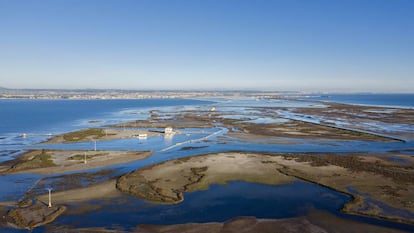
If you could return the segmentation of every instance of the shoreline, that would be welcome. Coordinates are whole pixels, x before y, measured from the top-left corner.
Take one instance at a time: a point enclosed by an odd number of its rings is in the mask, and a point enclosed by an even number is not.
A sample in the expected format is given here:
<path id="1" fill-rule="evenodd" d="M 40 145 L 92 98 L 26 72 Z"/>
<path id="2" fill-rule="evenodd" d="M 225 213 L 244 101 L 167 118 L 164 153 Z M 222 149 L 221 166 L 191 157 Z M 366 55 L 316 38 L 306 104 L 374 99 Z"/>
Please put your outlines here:
<path id="1" fill-rule="evenodd" d="M 145 134 L 147 138 L 158 136 L 160 135 L 160 133 L 147 130 L 133 129 L 120 129 L 109 127 L 103 127 L 99 128 L 90 128 L 78 130 L 57 135 L 54 136 L 39 144 L 62 144 L 84 142 L 88 142 L 108 140 L 115 140 L 129 138 L 138 138 L 138 135 Z"/>
<path id="2" fill-rule="evenodd" d="M 345 204 L 342 210 L 346 213 L 405 223 L 414 224 L 413 219 L 389 213 L 383 208 L 384 214 L 375 210 L 382 207 L 373 203 L 370 198 L 403 211 L 409 211 L 414 217 L 414 203 L 406 207 L 405 200 L 410 201 L 411 191 L 398 191 L 394 194 L 382 195 L 383 192 L 388 192 L 383 187 L 399 190 L 406 187 L 414 191 L 414 184 L 412 180 L 409 185 L 400 185 L 411 179 L 401 177 L 402 181 L 396 180 L 399 176 L 394 177 L 379 173 L 375 170 L 371 171 L 370 167 L 379 165 L 380 157 L 369 156 L 367 161 L 362 154 L 357 157 L 345 157 L 331 155 L 325 159 L 318 155 L 314 158 L 310 155 L 290 154 L 286 155 L 282 154 L 235 152 L 221 152 L 172 160 L 148 166 L 125 175 L 118 179 L 116 187 L 125 193 L 151 202 L 169 204 L 175 204 L 183 201 L 183 193 L 207 189 L 212 184 L 221 184 L 231 181 L 242 181 L 278 185 L 268 178 L 289 177 L 310 182 L 353 197 L 352 201 Z M 405 166 L 398 166 L 388 161 L 383 161 L 382 169 L 393 169 L 393 173 L 403 172 Z M 363 195 L 350 192 L 346 187 L 350 186 L 365 194 Z M 352 161 L 356 164 L 354 168 L 345 165 Z M 130 186 L 139 182 L 140 186 Z M 254 178 L 253 174 L 262 174 Z M 395 196 L 404 195 L 395 200 Z M 167 177 L 175 177 L 172 181 Z M 365 195 L 369 195 L 370 199 L 366 199 Z M 242 174 L 239 171 L 249 171 Z M 177 194 L 176 190 L 181 190 Z"/>
<path id="3" fill-rule="evenodd" d="M 50 174 L 57 174 L 67 172 L 87 170 L 97 168 L 101 168 L 113 165 L 126 163 L 135 161 L 145 159 L 151 156 L 152 152 L 148 151 L 104 151 L 96 150 L 98 151 L 66 150 L 50 150 L 38 149 L 36 150 L 31 150 L 12 160 L 7 161 L 0 164 L 0 174 L 24 174 L 28 173 L 33 174 L 41 174 L 45 175 Z M 86 158 L 86 164 L 84 159 L 84 158 Z"/>
<path id="4" fill-rule="evenodd" d="M 134 194 L 125 192 L 128 186 L 117 185 L 126 177 L 136 172 L 141 175 L 146 174 L 138 179 L 142 194 L 140 198 L 160 203 L 179 203 L 184 201 L 184 192 L 208 189 L 211 184 L 231 182 L 237 180 L 277 185 L 297 179 L 302 180 L 352 196 L 354 200 L 345 204 L 342 211 L 346 213 L 378 219 L 414 224 L 411 220 L 407 221 L 402 218 L 396 217 L 372 200 L 394 207 L 398 210 L 407 209 L 413 213 L 414 202 L 407 199 L 408 194 L 414 193 L 413 181 L 406 181 L 402 175 L 413 176 L 413 160 L 407 159 L 396 152 L 387 160 L 388 153 L 382 158 L 374 153 L 347 153 L 350 158 L 330 160 L 337 157 L 324 156 L 336 152 L 316 153 L 277 153 L 247 152 L 248 148 L 240 147 L 246 151 L 217 152 L 194 155 L 194 151 L 186 151 L 190 156 L 178 159 L 174 159 L 154 164 L 148 160 L 149 165 L 116 179 L 90 184 L 83 188 L 69 188 L 56 192 L 56 203 L 79 202 L 87 200 L 99 199 L 103 196 Z M 256 139 L 276 138 L 278 143 L 290 143 L 287 139 L 295 139 L 363 141 L 372 141 L 386 144 L 395 140 L 405 142 L 393 137 L 374 132 L 344 128 L 329 124 L 308 122 L 295 119 L 286 123 L 249 123 L 236 119 L 225 119 L 224 114 L 236 114 L 238 110 L 215 111 L 206 109 L 188 110 L 178 110 L 178 112 L 165 112 L 153 110 L 147 119 L 92 128 L 57 135 L 40 144 L 89 142 L 95 140 L 112 140 L 144 133 L 151 137 L 161 133 L 137 128 L 124 130 L 113 127 L 117 125 L 139 124 L 145 126 L 171 126 L 175 129 L 182 127 L 195 126 L 200 129 L 207 127 L 221 129 L 211 135 L 224 134 L 210 140 L 209 136 L 199 139 L 192 139 L 186 150 L 198 149 L 196 142 L 209 143 L 227 143 L 226 137 L 237 139 L 238 136 L 248 142 L 252 142 Z M 59 150 L 36 149 L 23 153 L 13 160 L 0 163 L 0 174 L 40 174 L 44 175 L 83 171 L 96 168 L 100 168 L 150 158 L 152 151 Z M 413 111 L 405 111 L 387 112 L 382 105 L 376 113 L 374 108 L 357 108 L 356 105 L 339 103 L 330 105 L 325 111 L 298 107 L 292 107 L 289 112 L 321 113 L 315 117 L 350 115 L 356 118 L 343 118 L 353 125 L 352 120 L 384 122 L 394 120 L 395 124 L 399 124 L 412 118 Z M 276 111 L 284 107 L 249 107 L 257 111 L 247 117 L 264 117 L 281 118 Z M 204 157 L 215 156 L 225 154 L 231 156 L 218 162 L 200 160 L 190 166 L 185 165 Z M 170 148 L 182 147 L 187 142 L 179 142 L 156 152 L 162 153 Z M 166 164 L 171 166 L 156 174 L 155 171 Z M 45 202 L 47 195 L 33 196 Z M 391 161 L 394 157 L 406 161 L 399 163 Z M 347 185 L 354 187 L 357 192 L 346 189 Z M 402 119 L 394 116 L 400 116 L 406 112 L 408 116 Z M 172 150 L 179 156 L 180 150 Z M 366 112 L 365 116 L 357 115 Z M 352 167 L 346 166 L 347 161 Z"/>
<path id="5" fill-rule="evenodd" d="M 367 107 L 386 108 L 395 109 L 399 109 L 414 110 L 414 106 L 393 105 L 389 105 L 371 104 L 366 104 L 354 103 L 346 102 L 323 100 L 315 100 L 309 99 L 311 100 L 302 99 L 298 99 L 296 100 L 303 101 L 317 102 L 324 103 L 328 103 L 341 104 L 353 106 Z"/>

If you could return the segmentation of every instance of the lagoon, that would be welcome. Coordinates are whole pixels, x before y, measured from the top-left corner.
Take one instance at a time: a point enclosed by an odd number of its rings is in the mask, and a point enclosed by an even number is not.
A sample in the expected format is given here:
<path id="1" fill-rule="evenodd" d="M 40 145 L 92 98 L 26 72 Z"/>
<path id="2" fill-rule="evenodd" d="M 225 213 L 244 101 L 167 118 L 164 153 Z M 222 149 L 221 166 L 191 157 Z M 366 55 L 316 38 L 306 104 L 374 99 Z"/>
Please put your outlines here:
<path id="1" fill-rule="evenodd" d="M 235 181 L 225 185 L 212 185 L 208 190 L 185 193 L 185 202 L 175 205 L 157 205 L 126 195 L 113 199 L 102 199 L 74 204 L 69 204 L 70 208 L 82 210 L 82 205 L 99 207 L 99 211 L 85 209 L 82 213 L 66 213 L 59 217 L 52 225 L 56 227 L 67 225 L 75 227 L 123 227 L 130 229 L 141 223 L 150 224 L 170 224 L 194 222 L 224 221 L 241 215 L 254 216 L 261 218 L 281 218 L 303 216 L 313 209 L 322 210 L 338 215 L 342 206 L 351 199 L 349 196 L 318 185 L 302 181 L 284 185 L 272 186 L 245 182 Z M 0 132 L 1 160 L 9 159 L 25 150 L 43 148 L 73 150 L 81 149 L 88 150 L 94 146 L 89 142 L 43 145 L 38 143 L 48 138 L 47 133 L 57 134 L 90 127 L 102 127 L 106 125 L 147 118 L 152 110 L 158 111 L 170 117 L 181 111 L 209 110 L 212 106 L 237 116 L 247 114 L 258 120 L 250 123 L 283 123 L 287 120 L 275 120 L 269 116 L 261 117 L 261 112 L 251 109 L 255 107 L 263 108 L 272 102 L 271 107 L 326 107 L 316 102 L 282 101 L 247 99 L 240 101 L 234 100 L 215 103 L 209 101 L 178 99 L 151 99 L 149 100 L 0 100 Z M 409 151 L 414 148 L 413 141 L 402 142 L 383 142 L 300 139 L 287 138 L 271 144 L 265 140 L 248 142 L 227 136 L 226 131 L 205 140 L 197 140 L 219 131 L 221 126 L 201 130 L 191 128 L 181 129 L 182 133 L 168 139 L 160 136 L 141 141 L 135 138 L 114 140 L 98 141 L 98 148 L 104 150 L 152 150 L 154 154 L 146 159 L 125 164 L 110 166 L 104 169 L 114 169 L 114 177 L 137 169 L 168 160 L 202 154 L 230 151 L 272 152 L 281 153 L 330 152 L 340 153 L 361 152 L 374 152 L 383 153 L 391 151 Z M 18 197 L 40 177 L 37 175 L 0 176 L 0 183 L 9 187 L 1 192 L 0 200 L 5 201 Z M 187 141 L 192 142 L 163 151 L 173 145 Z M 10 232 L 10 228 L 0 228 L 0 232 Z M 41 227 L 33 232 L 43 232 L 47 228 Z M 27 138 L 19 137 L 23 133 L 27 133 Z M 86 172 L 95 172 L 102 169 L 94 169 Z M 363 223 L 371 220 L 362 219 Z"/>

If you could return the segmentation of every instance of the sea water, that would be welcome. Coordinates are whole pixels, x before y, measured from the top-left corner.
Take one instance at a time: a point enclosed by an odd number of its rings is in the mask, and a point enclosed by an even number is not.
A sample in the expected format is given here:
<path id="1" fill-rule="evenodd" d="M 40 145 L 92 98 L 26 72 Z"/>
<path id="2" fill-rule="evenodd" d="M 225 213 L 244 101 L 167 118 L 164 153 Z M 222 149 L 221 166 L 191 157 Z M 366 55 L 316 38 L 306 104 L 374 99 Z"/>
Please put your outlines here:
<path id="1" fill-rule="evenodd" d="M 127 200 L 123 206 L 120 200 L 95 200 L 85 205 L 96 204 L 102 207 L 99 211 L 86 212 L 79 215 L 73 215 L 65 214 L 59 217 L 54 224 L 72 225 L 77 227 L 98 226 L 108 227 L 123 226 L 132 227 L 140 223 L 147 223 L 157 224 L 193 222 L 222 221 L 241 215 L 248 215 L 263 218 L 280 218 L 304 215 L 311 208 L 322 209 L 330 212 L 337 213 L 343 204 L 351 199 L 347 196 L 316 185 L 304 182 L 295 183 L 278 186 L 271 186 L 242 182 L 232 182 L 228 185 L 214 185 L 208 190 L 185 194 L 185 201 L 177 205 L 168 206 L 151 204 L 132 197 L 121 197 Z M 33 136 L 37 140 L 29 140 L 33 135 L 49 133 L 56 134 L 89 127 L 146 118 L 150 110 L 179 111 L 185 109 L 197 109 L 197 106 L 209 104 L 205 109 L 210 109 L 211 102 L 193 100 L 171 99 L 150 99 L 148 100 L 0 100 L 0 151 L 24 149 L 42 147 L 35 144 L 39 141 L 41 137 Z M 366 145 L 367 152 L 372 148 L 382 148 L 386 151 L 400 146 L 400 144 L 382 143 L 381 147 L 370 142 L 352 142 L 346 143 L 330 141 L 326 142 L 299 142 L 301 146 L 256 144 L 247 144 L 243 142 L 228 140 L 222 135 L 217 135 L 222 139 L 210 138 L 211 142 L 203 141 L 184 145 L 200 147 L 194 150 L 182 150 L 178 147 L 164 152 L 156 152 L 150 158 L 140 161 L 136 161 L 123 166 L 123 171 L 128 172 L 138 168 L 171 159 L 203 153 L 242 150 L 252 151 L 295 152 L 318 151 L 348 151 L 355 147 L 354 143 Z M 159 150 L 161 144 L 165 143 L 162 138 L 153 138 L 158 146 L 152 148 L 152 141 L 115 140 L 99 142 L 103 149 L 134 149 L 143 148 Z M 1 200 L 19 193 L 23 194 L 27 185 L 31 185 L 38 176 L 24 175 L 0 177 L 0 183 L 8 184 L 19 181 L 15 189 L 1 196 Z M 58 149 L 86 149 L 91 146 L 86 143 L 77 143 L 64 145 L 46 145 Z M 223 106 L 228 110 L 243 111 L 247 108 L 240 107 L 233 102 Z M 204 137 L 207 133 L 218 129 L 210 129 L 198 135 L 191 132 L 191 140 Z M 176 137 L 165 144 L 188 140 L 186 134 Z M 250 106 L 260 106 L 268 104 L 255 100 Z M 22 133 L 27 133 L 30 137 L 24 139 L 18 136 Z M 320 199 L 321 195 L 330 196 L 334 199 Z M 291 102 L 278 104 L 292 106 Z M 11 229 L 0 229 L 0 232 L 7 232 Z M 90 120 L 101 120 L 97 123 L 91 123 Z M 300 193 L 300 196 L 291 196 L 292 193 Z M 160 212 L 164 214 L 162 218 L 157 217 Z M 35 232 L 41 232 L 43 228 L 39 228 Z M 17 145 L 6 145 L 11 142 Z"/>
<path id="2" fill-rule="evenodd" d="M 138 224 L 169 224 L 215 222 L 223 222 L 238 216 L 254 216 L 258 218 L 282 218 L 302 216 L 315 209 L 321 209 L 333 213 L 337 212 L 345 203 L 352 199 L 348 196 L 317 185 L 302 181 L 279 185 L 268 185 L 246 182 L 234 181 L 224 185 L 211 185 L 208 190 L 185 193 L 183 202 L 170 205 L 157 205 L 128 196 L 106 200 L 88 202 L 87 205 L 97 206 L 97 210 L 91 211 L 85 210 L 82 218 L 76 215 L 68 215 L 55 221 L 56 225 L 86 226 L 90 227 L 102 224 L 102 219 L 111 219 L 110 222 L 105 223 L 107 227 L 115 227 L 116 225 L 132 229 Z M 107 203 L 120 203 L 117 208 Z M 298 192 L 298 190 L 306 190 L 306 192 Z M 83 209 L 80 205 L 77 209 Z"/>
<path id="3" fill-rule="evenodd" d="M 399 107 L 408 108 L 414 108 L 414 94 L 328 94 L 324 95 L 318 95 L 305 98 L 305 99 L 310 100 L 314 100 L 332 102 L 342 103 L 363 105 L 378 106 Z"/>
<path id="4" fill-rule="evenodd" d="M 155 109 L 162 107 L 173 106 L 196 105 L 211 103 L 211 102 L 187 99 L 148 99 L 126 100 L 30 100 L 18 100 L 0 99 L 0 136 L 11 133 L 57 133 L 82 127 L 83 122 L 91 120 L 103 120 L 105 124 L 110 120 L 119 122 L 131 119 L 135 120 L 140 117 L 140 113 L 147 117 L 148 110 Z"/>

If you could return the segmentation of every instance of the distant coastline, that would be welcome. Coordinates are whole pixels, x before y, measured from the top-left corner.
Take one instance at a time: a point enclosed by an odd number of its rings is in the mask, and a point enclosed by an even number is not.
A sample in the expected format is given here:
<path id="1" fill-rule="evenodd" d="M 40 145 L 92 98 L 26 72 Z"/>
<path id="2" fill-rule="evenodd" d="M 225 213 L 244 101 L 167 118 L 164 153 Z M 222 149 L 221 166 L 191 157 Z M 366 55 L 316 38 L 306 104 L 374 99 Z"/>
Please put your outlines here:
<path id="1" fill-rule="evenodd" d="M 76 100 L 97 99 L 151 99 L 184 98 L 232 98 L 230 97 L 259 98 L 296 99 L 332 102 L 363 105 L 363 102 L 366 97 L 391 96 L 408 96 L 413 104 L 414 102 L 414 93 L 338 93 L 295 91 L 240 90 L 201 90 L 133 90 L 111 89 L 16 89 L 0 87 L 0 99 L 72 99 Z M 354 98 L 348 101 L 337 97 L 362 97 L 362 102 L 360 103 Z M 387 106 L 386 104 L 379 104 L 379 106 Z M 368 105 L 373 105 L 370 103 L 364 103 Z M 407 107 L 405 104 L 400 107 Z M 389 106 L 395 106 L 393 103 Z M 412 103 L 410 107 L 414 107 Z"/>

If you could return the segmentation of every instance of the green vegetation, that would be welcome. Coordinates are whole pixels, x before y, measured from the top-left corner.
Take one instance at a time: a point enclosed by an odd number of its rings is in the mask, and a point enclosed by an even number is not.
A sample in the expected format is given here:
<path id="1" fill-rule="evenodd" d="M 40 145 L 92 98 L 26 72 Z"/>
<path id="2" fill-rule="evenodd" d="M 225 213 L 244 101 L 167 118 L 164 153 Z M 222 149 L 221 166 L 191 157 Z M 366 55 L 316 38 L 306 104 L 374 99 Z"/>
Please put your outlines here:
<path id="1" fill-rule="evenodd" d="M 42 149 L 41 151 L 35 151 L 30 154 L 31 156 L 26 160 L 19 162 L 13 166 L 12 166 L 10 170 L 15 171 L 23 170 L 27 169 L 31 169 L 49 167 L 56 166 L 56 165 L 51 158 L 51 156 L 47 150 Z"/>
<path id="2" fill-rule="evenodd" d="M 86 139 L 87 138 L 93 139 L 97 139 L 101 138 L 105 136 L 105 132 L 103 129 L 93 128 L 92 129 L 88 129 L 74 132 L 68 133 L 63 135 L 63 139 L 66 141 L 73 142 L 82 141 Z"/>
<path id="3" fill-rule="evenodd" d="M 85 156 L 84 154 L 78 154 L 74 155 L 68 158 L 71 160 L 84 160 Z M 108 154 L 109 153 L 97 153 L 95 154 L 88 154 L 86 155 L 86 159 L 89 159 L 100 156 L 104 156 Z"/>

